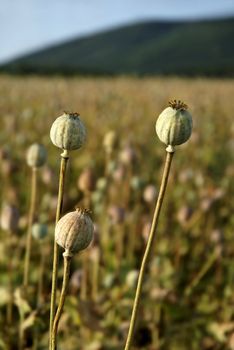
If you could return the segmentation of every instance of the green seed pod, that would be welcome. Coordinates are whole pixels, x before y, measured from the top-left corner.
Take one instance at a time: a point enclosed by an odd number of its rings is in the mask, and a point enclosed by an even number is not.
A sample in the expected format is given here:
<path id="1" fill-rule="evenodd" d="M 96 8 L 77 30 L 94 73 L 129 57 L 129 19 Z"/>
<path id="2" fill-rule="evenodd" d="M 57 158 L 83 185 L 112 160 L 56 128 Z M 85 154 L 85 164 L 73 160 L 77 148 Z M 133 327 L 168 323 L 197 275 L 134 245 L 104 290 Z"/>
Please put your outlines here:
<path id="1" fill-rule="evenodd" d="M 41 240 L 43 239 L 47 236 L 48 232 L 48 226 L 46 224 L 40 223 L 34 223 L 34 225 L 32 227 L 32 236 L 37 240 Z"/>
<path id="2" fill-rule="evenodd" d="M 42 166 L 45 164 L 47 156 L 47 153 L 45 148 L 42 144 L 34 143 L 29 148 L 27 152 L 27 158 L 26 156 L 27 163 L 30 167 L 37 168 Z"/>
<path id="3" fill-rule="evenodd" d="M 135 149 L 129 144 L 130 145 L 126 145 L 122 151 L 120 152 L 119 157 L 121 162 L 125 165 L 129 165 L 133 164 L 136 160 L 136 158 L 137 158 Z"/>
<path id="4" fill-rule="evenodd" d="M 64 150 L 74 150 L 78 149 L 82 147 L 85 141 L 86 137 L 86 130 L 84 125 L 80 118 L 78 113 L 68 113 L 64 112 L 64 114 L 56 119 L 52 125 L 50 132 L 50 137 L 53 144 L 58 147 Z"/>
<path id="5" fill-rule="evenodd" d="M 157 191 L 154 185 L 147 185 L 144 190 L 143 194 L 143 198 L 146 203 L 153 203 L 155 200 L 157 195 Z"/>
<path id="6" fill-rule="evenodd" d="M 135 190 L 136 191 L 137 191 L 141 190 L 144 184 L 143 180 L 139 177 L 137 176 L 133 176 L 135 177 L 132 177 L 131 181 L 130 185 L 131 183 L 131 188 Z"/>
<path id="7" fill-rule="evenodd" d="M 179 145 L 184 143 L 188 140 L 191 135 L 192 129 L 192 118 L 191 114 L 187 110 L 187 105 L 180 101 L 173 100 L 175 101 L 169 102 L 169 107 L 166 108 L 159 116 L 156 123 L 156 132 L 160 140 L 168 146 L 169 146 L 167 150 L 172 152 L 174 151 L 173 146 Z"/>
<path id="8" fill-rule="evenodd" d="M 125 209 L 121 207 L 115 205 L 111 205 L 108 209 L 108 214 L 112 223 L 115 224 L 119 224 L 124 222 L 126 214 Z"/>
<path id="9" fill-rule="evenodd" d="M 77 183 L 79 190 L 80 190 L 85 193 L 94 191 L 95 187 L 96 181 L 95 177 L 94 172 L 91 168 L 86 168 L 80 175 L 78 179 Z"/>
<path id="10" fill-rule="evenodd" d="M 92 221 L 89 215 L 87 210 L 83 210 L 77 207 L 76 211 L 68 213 L 59 220 L 56 226 L 55 233 L 55 237 L 57 244 L 64 248 L 67 255 L 70 256 L 88 247 L 93 238 L 93 234 L 94 228 Z"/>

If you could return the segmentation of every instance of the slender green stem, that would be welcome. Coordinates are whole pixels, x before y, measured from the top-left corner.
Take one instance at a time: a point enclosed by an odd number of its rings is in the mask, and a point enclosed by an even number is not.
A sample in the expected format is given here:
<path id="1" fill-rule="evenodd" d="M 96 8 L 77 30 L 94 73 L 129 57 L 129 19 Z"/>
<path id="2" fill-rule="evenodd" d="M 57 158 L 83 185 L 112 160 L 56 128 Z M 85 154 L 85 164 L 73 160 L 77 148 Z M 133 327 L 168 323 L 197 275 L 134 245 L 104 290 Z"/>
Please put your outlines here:
<path id="1" fill-rule="evenodd" d="M 43 243 L 41 242 L 39 242 L 40 248 L 40 262 L 39 266 L 38 283 L 37 303 L 37 309 L 39 310 L 42 304 L 43 300 L 43 286 L 44 278 L 43 280 L 45 268 L 45 259 L 46 257 L 43 250 Z M 37 350 L 38 349 L 39 337 L 39 329 L 37 324 L 34 325 L 33 342 L 33 350 Z"/>
<path id="2" fill-rule="evenodd" d="M 144 276 L 147 265 L 148 260 L 150 256 L 154 243 L 158 221 L 162 205 L 167 184 L 171 165 L 172 160 L 174 152 L 167 152 L 167 154 L 160 189 L 155 208 L 153 219 L 149 236 L 145 251 L 143 257 L 142 262 L 139 273 L 135 297 L 133 307 L 130 323 L 128 334 L 125 346 L 125 350 L 129 350 L 131 346 L 133 337 L 136 320 L 138 311 L 139 305 L 142 289 Z"/>
<path id="3" fill-rule="evenodd" d="M 28 222 L 28 226 L 26 242 L 25 262 L 24 267 L 24 273 L 23 284 L 25 291 L 26 295 L 27 293 L 28 284 L 29 276 L 29 271 L 31 252 L 31 247 L 32 237 L 31 233 L 32 227 L 34 221 L 36 208 L 37 192 L 37 179 L 38 169 L 36 168 L 32 168 L 32 173 L 31 192 L 30 205 Z"/>
<path id="4" fill-rule="evenodd" d="M 38 286 L 37 303 L 37 307 L 40 307 L 43 301 L 43 289 L 44 285 L 43 284 L 44 280 L 45 262 L 46 259 L 45 254 L 43 248 L 43 243 L 40 243 L 40 262 L 39 269 L 38 282 Z"/>
<path id="5" fill-rule="evenodd" d="M 59 302 L 57 310 L 54 319 L 51 338 L 51 350 L 56 350 L 57 336 L 58 327 L 59 323 L 62 313 L 64 305 L 68 287 L 69 283 L 70 270 L 71 260 L 72 256 L 71 256 L 65 252 L 63 255 L 64 257 L 64 265 L 63 280 L 61 293 Z"/>
<path id="6" fill-rule="evenodd" d="M 29 276 L 30 260 L 31 256 L 32 234 L 32 227 L 35 217 L 36 208 L 37 194 L 38 169 L 39 168 L 33 167 L 32 170 L 31 191 L 30 206 L 29 210 L 28 227 L 26 241 L 26 246 L 25 257 L 24 270 L 23 285 L 25 294 L 27 297 L 28 286 L 29 280 Z M 22 328 L 22 324 L 24 320 L 24 315 L 21 315 L 20 320 L 20 327 L 19 348 L 23 350 L 24 344 L 24 331 Z"/>
<path id="7" fill-rule="evenodd" d="M 50 349 L 51 347 L 51 341 L 53 324 L 55 315 L 56 301 L 57 284 L 58 266 L 59 261 L 58 250 L 58 246 L 55 240 L 54 241 L 53 262 L 52 278 L 51 297 L 50 318 Z M 65 177 L 68 159 L 69 159 L 68 152 L 64 151 L 61 155 L 60 169 L 59 184 L 58 195 L 58 199 L 56 215 L 56 224 L 60 218 L 62 212 L 63 198 L 64 193 Z"/>

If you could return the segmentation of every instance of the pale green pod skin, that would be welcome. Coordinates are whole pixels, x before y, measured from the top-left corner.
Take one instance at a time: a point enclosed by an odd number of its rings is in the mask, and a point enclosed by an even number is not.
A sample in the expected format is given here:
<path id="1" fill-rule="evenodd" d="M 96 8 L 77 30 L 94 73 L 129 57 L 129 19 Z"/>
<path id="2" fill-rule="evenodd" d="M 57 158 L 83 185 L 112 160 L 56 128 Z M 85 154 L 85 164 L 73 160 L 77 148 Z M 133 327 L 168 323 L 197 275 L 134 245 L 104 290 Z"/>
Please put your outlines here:
<path id="1" fill-rule="evenodd" d="M 191 136 L 193 123 L 191 114 L 185 109 L 175 109 L 171 107 L 167 107 L 159 116 L 156 122 L 156 132 L 160 140 L 168 146 L 174 146 L 182 144 L 186 142 Z"/>
<path id="2" fill-rule="evenodd" d="M 47 236 L 48 232 L 48 226 L 46 224 L 40 223 L 35 223 L 32 227 L 32 236 L 37 240 L 41 240 L 45 238 Z"/>
<path id="3" fill-rule="evenodd" d="M 78 149 L 82 147 L 86 139 L 86 131 L 85 127 L 78 114 L 75 113 L 73 114 L 64 113 L 64 114 L 56 119 L 52 125 L 50 132 L 50 137 L 53 144 L 58 147 L 64 150 L 74 150 Z"/>
<path id="4" fill-rule="evenodd" d="M 94 227 L 91 219 L 87 212 L 81 210 L 77 210 L 67 214 L 60 219 L 57 224 L 55 230 L 55 239 L 58 245 L 64 248 L 66 253 L 72 255 L 78 252 L 87 248 L 91 242 L 93 238 Z"/>
<path id="5" fill-rule="evenodd" d="M 45 148 L 42 144 L 35 143 L 30 146 L 27 152 L 27 158 L 26 156 L 27 163 L 30 167 L 37 168 L 42 166 L 45 164 L 47 157 L 47 152 Z"/>

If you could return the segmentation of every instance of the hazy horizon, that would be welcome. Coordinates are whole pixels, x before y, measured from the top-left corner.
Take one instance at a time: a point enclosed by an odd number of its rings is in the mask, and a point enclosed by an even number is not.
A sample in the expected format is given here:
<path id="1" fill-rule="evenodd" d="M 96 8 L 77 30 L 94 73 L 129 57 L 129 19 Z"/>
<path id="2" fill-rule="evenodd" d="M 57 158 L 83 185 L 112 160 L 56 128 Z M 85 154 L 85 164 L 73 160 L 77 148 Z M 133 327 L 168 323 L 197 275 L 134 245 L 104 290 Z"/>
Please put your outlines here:
<path id="1" fill-rule="evenodd" d="M 61 0 L 53 0 L 49 3 L 43 0 L 38 3 L 31 0 L 15 0 L 10 3 L 4 0 L 0 0 L 3 6 L 0 9 L 1 26 L 0 35 L 1 45 L 0 58 L 0 62 L 6 62 L 14 58 L 57 43 L 67 40 L 80 37 L 136 22 L 155 20 L 191 20 L 208 19 L 234 16 L 234 2 L 229 0 L 219 1 L 206 0 L 204 1 L 200 0 L 193 4 L 189 4 L 184 0 L 178 0 L 176 4 L 171 0 L 158 1 L 156 5 L 152 0 L 147 0 L 143 3 L 131 0 L 121 0 L 117 3 L 110 4 L 107 0 L 100 0 L 99 7 L 94 7 L 94 0 L 86 1 L 81 1 L 77 3 L 72 0 L 65 1 Z M 82 12 L 83 16 L 78 15 Z M 23 2 L 25 6 L 21 6 Z M 19 30 L 15 30 L 18 26 Z"/>

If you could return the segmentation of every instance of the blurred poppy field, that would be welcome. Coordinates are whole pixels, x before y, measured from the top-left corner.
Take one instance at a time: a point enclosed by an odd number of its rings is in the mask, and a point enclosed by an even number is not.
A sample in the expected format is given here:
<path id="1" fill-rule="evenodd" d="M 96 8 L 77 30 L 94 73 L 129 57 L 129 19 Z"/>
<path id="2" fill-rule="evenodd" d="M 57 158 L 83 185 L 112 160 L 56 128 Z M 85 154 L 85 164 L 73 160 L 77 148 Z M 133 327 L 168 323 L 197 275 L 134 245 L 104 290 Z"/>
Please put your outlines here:
<path id="1" fill-rule="evenodd" d="M 15 77 L 1 75 L 0 80 L 0 181 L 1 220 L 0 237 L 0 349 L 14 350 L 19 348 L 19 338 L 24 334 L 23 349 L 48 350 L 49 315 L 55 217 L 56 213 L 60 155 L 61 151 L 50 142 L 50 129 L 53 121 L 65 111 L 78 112 L 87 130 L 87 141 L 81 149 L 72 152 L 68 164 L 63 207 L 63 214 L 73 210 L 76 205 L 90 209 L 95 228 L 94 238 L 89 248 L 73 258 L 68 294 L 59 327 L 58 340 L 58 350 L 123 350 L 127 334 L 140 264 L 149 232 L 156 199 L 160 184 L 165 156 L 165 147 L 156 136 L 155 125 L 158 116 L 172 98 L 182 99 L 188 106 L 194 122 L 193 134 L 186 144 L 177 147 L 173 160 L 171 173 L 159 223 L 154 250 L 149 263 L 143 289 L 134 339 L 133 349 L 162 350 L 234 350 L 234 344 L 234 241 L 234 180 L 234 88 L 233 79 L 131 78 L 126 77 L 110 78 Z M 26 237 L 30 200 L 31 170 L 26 161 L 27 150 L 34 143 L 44 144 L 47 152 L 47 163 L 38 170 L 37 198 L 34 224 L 44 225 L 44 237 L 33 236 L 29 275 L 29 286 L 27 295 L 22 291 Z M 62 277 L 62 255 L 60 251 L 59 286 L 60 290 Z M 9 304 L 13 315 L 9 320 Z"/>

